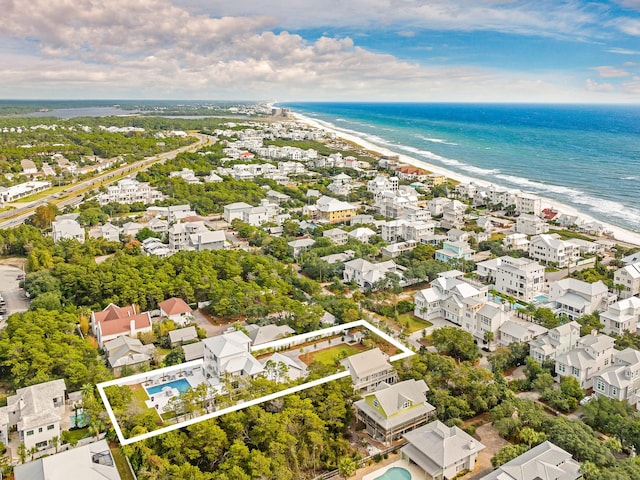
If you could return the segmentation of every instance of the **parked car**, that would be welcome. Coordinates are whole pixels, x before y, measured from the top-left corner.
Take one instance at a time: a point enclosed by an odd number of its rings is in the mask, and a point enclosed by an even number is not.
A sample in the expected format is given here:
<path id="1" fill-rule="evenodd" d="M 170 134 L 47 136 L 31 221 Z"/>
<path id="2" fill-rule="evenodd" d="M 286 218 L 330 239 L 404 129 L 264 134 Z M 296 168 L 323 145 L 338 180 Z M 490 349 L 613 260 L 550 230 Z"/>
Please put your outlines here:
<path id="1" fill-rule="evenodd" d="M 585 405 L 594 399 L 597 396 L 594 394 L 590 394 L 592 395 L 587 396 L 580 400 L 580 405 Z"/>
<path id="2" fill-rule="evenodd" d="M 21 273 L 17 275 L 16 280 L 21 281 L 19 280 L 24 280 L 26 276 L 24 273 Z"/>

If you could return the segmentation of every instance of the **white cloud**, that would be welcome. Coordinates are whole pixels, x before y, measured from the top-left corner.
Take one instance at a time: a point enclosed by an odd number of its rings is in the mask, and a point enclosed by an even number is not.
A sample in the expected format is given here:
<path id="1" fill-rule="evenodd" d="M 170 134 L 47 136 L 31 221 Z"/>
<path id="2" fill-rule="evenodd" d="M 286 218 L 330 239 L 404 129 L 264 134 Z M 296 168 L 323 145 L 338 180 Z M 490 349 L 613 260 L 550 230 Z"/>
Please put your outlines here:
<path id="1" fill-rule="evenodd" d="M 415 33 L 414 31 L 404 30 L 400 30 L 402 31 L 398 31 L 397 34 L 398 36 L 410 38 L 415 37 Z"/>
<path id="2" fill-rule="evenodd" d="M 585 86 L 588 92 L 611 92 L 615 90 L 615 88 L 612 84 L 606 83 L 599 83 L 589 78 L 585 81 Z"/>
<path id="3" fill-rule="evenodd" d="M 622 48 L 612 48 L 607 50 L 607 52 L 612 53 L 626 55 L 640 55 L 640 51 Z"/>
<path id="4" fill-rule="evenodd" d="M 601 78 L 613 78 L 626 77 L 630 75 L 630 73 L 622 69 L 617 68 L 612 66 L 600 66 L 596 67 L 593 67 L 590 69 L 598 72 Z"/>
<path id="5" fill-rule="evenodd" d="M 640 36 L 640 20 L 636 19 L 626 18 L 620 18 L 611 23 L 616 27 L 622 32 L 632 36 Z"/>
<path id="6" fill-rule="evenodd" d="M 622 83 L 620 86 L 622 92 L 629 94 L 636 95 L 640 95 L 640 77 L 634 77 L 628 82 Z"/>

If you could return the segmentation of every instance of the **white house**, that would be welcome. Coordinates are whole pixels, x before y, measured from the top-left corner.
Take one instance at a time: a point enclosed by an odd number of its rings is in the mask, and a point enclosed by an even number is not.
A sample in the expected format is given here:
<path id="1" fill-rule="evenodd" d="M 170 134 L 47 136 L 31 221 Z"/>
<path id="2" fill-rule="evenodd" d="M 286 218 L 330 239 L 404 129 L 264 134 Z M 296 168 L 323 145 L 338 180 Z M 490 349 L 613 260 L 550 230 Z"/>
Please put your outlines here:
<path id="1" fill-rule="evenodd" d="M 640 352 L 631 348 L 627 348 L 621 351 L 615 351 L 613 357 L 613 364 L 594 375 L 593 380 L 593 388 L 596 395 L 628 402 L 635 406 L 636 402 L 636 395 L 640 387 Z"/>
<path id="2" fill-rule="evenodd" d="M 558 447 L 549 441 L 545 441 L 499 467 L 479 480 L 574 480 L 581 479 L 580 464 L 573 459 L 571 454 Z"/>
<path id="3" fill-rule="evenodd" d="M 146 204 L 154 203 L 155 201 L 164 199 L 164 195 L 156 189 L 151 187 L 148 183 L 141 183 L 133 179 L 127 178 L 117 181 L 117 185 L 111 185 L 106 188 L 106 192 L 100 194 L 96 197 L 101 206 L 111 203 L 119 203 L 130 204 L 138 202 Z"/>
<path id="4" fill-rule="evenodd" d="M 467 206 L 457 200 L 453 200 L 443 207 L 441 227 L 446 229 L 459 228 L 464 225 L 465 213 Z"/>
<path id="5" fill-rule="evenodd" d="M 298 258 L 303 252 L 307 251 L 315 244 L 315 240 L 311 238 L 301 238 L 303 239 L 298 239 L 288 242 L 289 247 L 293 248 L 293 257 Z"/>
<path id="6" fill-rule="evenodd" d="M 549 284 L 549 300 L 554 306 L 554 312 L 558 314 L 565 314 L 571 321 L 587 314 L 590 314 L 597 310 L 602 311 L 606 310 L 611 303 L 614 297 L 609 294 L 607 286 L 600 280 L 593 283 L 589 283 L 572 278 L 566 278 Z"/>
<path id="7" fill-rule="evenodd" d="M 5 424 L 0 426 L 0 431 L 6 446 L 7 442 L 7 436 L 9 429 L 15 429 L 18 433 L 19 441 L 24 444 L 28 452 L 32 447 L 45 448 L 51 446 L 51 439 L 55 436 L 60 437 L 61 431 L 60 425 L 65 408 L 65 398 L 66 386 L 63 378 L 22 388 L 17 390 L 16 394 L 7 398 L 7 406 L 0 408 L 0 416 Z"/>
<path id="8" fill-rule="evenodd" d="M 352 378 L 354 390 L 358 391 L 369 392 L 376 390 L 383 382 L 390 385 L 397 382 L 398 376 L 394 368 L 389 362 L 388 356 L 383 353 L 380 349 L 375 348 L 364 352 L 352 355 L 342 361 L 343 365 L 348 369 Z"/>
<path id="9" fill-rule="evenodd" d="M 103 225 L 98 225 L 92 228 L 89 232 L 89 236 L 92 238 L 103 238 L 111 242 L 119 242 L 121 229 L 114 225 L 108 222 Z"/>
<path id="10" fill-rule="evenodd" d="M 243 212 L 248 210 L 252 208 L 252 206 L 244 202 L 237 202 L 230 204 L 223 206 L 223 214 L 224 220 L 230 223 L 235 219 L 242 220 L 243 216 Z"/>
<path id="11" fill-rule="evenodd" d="M 621 298 L 626 298 L 637 295 L 640 295 L 640 262 L 639 262 L 626 265 L 614 272 L 614 285 L 621 285 L 620 295 Z"/>
<path id="12" fill-rule="evenodd" d="M 516 220 L 515 232 L 531 236 L 532 235 L 546 234 L 549 230 L 549 224 L 541 218 L 535 215 L 523 213 Z"/>
<path id="13" fill-rule="evenodd" d="M 233 375 L 239 377 L 254 377 L 260 374 L 264 371 L 263 366 L 250 354 L 250 348 L 251 340 L 247 335 L 240 331 L 235 331 L 217 336 L 203 339 L 201 343 L 204 343 L 204 360 L 203 369 L 207 378 L 217 377 L 221 378 L 226 374 Z"/>
<path id="14" fill-rule="evenodd" d="M 513 233 L 505 236 L 502 242 L 504 248 L 510 250 L 519 250 L 528 251 L 529 247 L 529 241 L 526 234 L 521 233 Z"/>
<path id="15" fill-rule="evenodd" d="M 610 305 L 608 309 L 600 314 L 600 320 L 604 325 L 604 332 L 608 334 L 613 334 L 622 335 L 624 332 L 637 333 L 637 329 L 640 322 L 640 298 L 633 296 L 619 301 Z"/>
<path id="16" fill-rule="evenodd" d="M 480 305 L 486 303 L 487 293 L 487 288 L 480 289 L 468 283 L 461 278 L 464 273 L 457 271 L 449 271 L 441 274 L 430 283 L 430 288 L 419 291 L 414 297 L 414 315 L 425 320 L 430 320 L 438 318 L 444 318 L 462 327 L 464 315 L 467 305 L 472 306 Z"/>
<path id="17" fill-rule="evenodd" d="M 537 262 L 526 258 L 515 258 L 507 256 L 496 258 L 483 262 L 478 262 L 477 267 L 478 275 L 483 278 L 494 283 L 495 288 L 498 292 L 518 298 L 527 302 L 531 302 L 535 296 L 541 293 L 545 289 L 544 267 Z"/>
<path id="18" fill-rule="evenodd" d="M 83 244 L 85 240 L 85 231 L 75 219 L 64 218 L 63 219 L 52 222 L 52 236 L 55 243 L 62 240 L 76 240 Z"/>
<path id="19" fill-rule="evenodd" d="M 485 446 L 456 426 L 450 427 L 437 420 L 424 426 L 407 433 L 404 436 L 408 443 L 401 450 L 401 458 L 406 460 L 411 464 L 415 464 L 425 472 L 425 479 L 449 480 L 455 477 L 465 470 L 473 471 L 478 454 Z"/>
<path id="20" fill-rule="evenodd" d="M 556 356 L 555 367 L 555 371 L 559 378 L 566 376 L 572 376 L 578 380 L 583 389 L 588 389 L 592 387 L 593 383 L 593 377 L 601 371 L 610 366 L 613 362 L 615 339 L 604 334 L 599 334 L 595 331 L 579 339 L 577 347 L 563 354 Z"/>
<path id="21" fill-rule="evenodd" d="M 499 328 L 497 337 L 497 341 L 500 346 L 506 347 L 513 343 L 527 342 L 528 343 L 540 336 L 548 332 L 548 329 L 540 325 L 534 323 L 509 319 L 502 324 Z"/>
<path id="22" fill-rule="evenodd" d="M 575 348 L 578 344 L 580 337 L 580 324 L 574 321 L 572 321 L 549 330 L 548 332 L 537 337 L 530 342 L 530 356 L 534 358 L 537 362 L 541 364 L 547 361 L 555 360 L 557 356 L 565 353 Z"/>
<path id="23" fill-rule="evenodd" d="M 561 240 L 547 234 L 540 234 L 531 238 L 529 248 L 529 253 L 530 257 L 544 264 L 552 264 L 562 268 L 575 264 L 579 257 L 579 248 L 573 242 Z"/>
<path id="24" fill-rule="evenodd" d="M 378 263 L 372 263 L 363 259 L 355 259 L 344 263 L 343 279 L 345 283 L 355 281 L 361 289 L 372 289 L 378 281 L 382 280 L 389 273 L 395 273 L 401 276 L 401 272 L 397 265 L 392 260 Z"/>
<path id="25" fill-rule="evenodd" d="M 339 228 L 332 228 L 334 229 L 325 230 L 323 233 L 323 237 L 328 238 L 333 244 L 338 245 L 343 245 L 347 243 L 348 239 L 348 232 Z"/>
<path id="26" fill-rule="evenodd" d="M 372 236 L 376 235 L 376 232 L 366 227 L 359 227 L 349 232 L 348 233 L 348 237 L 355 239 L 364 243 L 368 243 Z"/>
<path id="27" fill-rule="evenodd" d="M 381 192 L 386 191 L 397 191 L 399 187 L 399 181 L 398 177 L 392 176 L 391 177 L 387 176 L 378 175 L 373 179 L 368 181 L 367 186 L 367 190 L 375 195 Z"/>

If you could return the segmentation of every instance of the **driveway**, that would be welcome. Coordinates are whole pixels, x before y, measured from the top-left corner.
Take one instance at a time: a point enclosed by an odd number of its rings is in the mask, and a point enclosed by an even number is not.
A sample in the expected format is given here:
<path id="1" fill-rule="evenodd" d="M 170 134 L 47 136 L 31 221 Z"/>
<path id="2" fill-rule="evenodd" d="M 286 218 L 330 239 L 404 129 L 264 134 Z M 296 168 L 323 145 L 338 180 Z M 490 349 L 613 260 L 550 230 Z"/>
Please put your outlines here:
<path id="1" fill-rule="evenodd" d="M 5 301 L 7 306 L 7 313 L 4 317 L 14 313 L 27 311 L 29 307 L 29 302 L 24 296 L 24 291 L 19 286 L 18 275 L 23 273 L 21 269 L 13 265 L 11 265 L 4 263 L 6 264 L 0 264 L 0 293 Z"/>
<path id="2" fill-rule="evenodd" d="M 501 448 L 509 444 L 509 442 L 499 436 L 492 423 L 485 423 L 476 429 L 476 435 L 485 447 L 478 455 L 474 470 L 462 478 L 466 480 L 479 480 L 493 470 L 491 459 Z"/>
<path id="3" fill-rule="evenodd" d="M 207 337 L 217 336 L 221 334 L 231 326 L 230 324 L 224 325 L 215 325 L 209 321 L 205 315 L 198 309 L 197 309 L 192 312 L 195 322 L 199 327 L 203 328 L 206 332 Z"/>

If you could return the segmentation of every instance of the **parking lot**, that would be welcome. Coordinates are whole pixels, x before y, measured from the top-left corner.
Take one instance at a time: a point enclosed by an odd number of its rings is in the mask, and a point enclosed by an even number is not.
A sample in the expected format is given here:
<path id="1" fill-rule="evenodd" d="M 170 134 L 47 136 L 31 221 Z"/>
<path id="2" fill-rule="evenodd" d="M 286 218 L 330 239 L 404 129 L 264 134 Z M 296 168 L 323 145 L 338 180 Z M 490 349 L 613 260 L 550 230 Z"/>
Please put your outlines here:
<path id="1" fill-rule="evenodd" d="M 5 318 L 12 313 L 27 311 L 29 307 L 29 303 L 24 295 L 24 291 L 19 286 L 18 276 L 23 274 L 22 270 L 14 266 L 0 264 L 0 294 L 4 300 L 7 308 L 7 312 L 1 315 Z"/>

